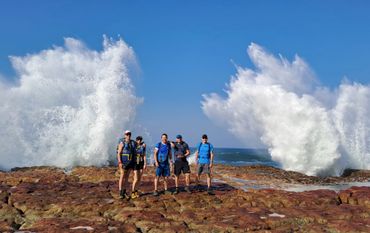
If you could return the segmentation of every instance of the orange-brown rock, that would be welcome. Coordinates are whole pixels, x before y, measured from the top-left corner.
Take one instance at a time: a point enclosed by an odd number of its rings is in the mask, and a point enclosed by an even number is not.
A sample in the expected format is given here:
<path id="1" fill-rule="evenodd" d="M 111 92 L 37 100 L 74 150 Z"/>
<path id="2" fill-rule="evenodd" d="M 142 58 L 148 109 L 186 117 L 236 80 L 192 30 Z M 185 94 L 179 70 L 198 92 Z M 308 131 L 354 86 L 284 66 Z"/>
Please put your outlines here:
<path id="1" fill-rule="evenodd" d="M 37 232 L 244 232 L 248 231 L 267 232 L 370 232 L 370 187 L 354 187 L 338 192 L 327 190 L 319 190 L 300 192 L 289 192 L 276 188 L 290 184 L 316 184 L 346 181 L 363 181 L 368 180 L 368 172 L 355 171 L 344 177 L 320 178 L 263 166 L 235 167 L 217 165 L 214 169 L 216 181 L 214 185 L 215 195 L 207 195 L 204 190 L 196 190 L 192 184 L 193 194 L 181 192 L 177 195 L 163 194 L 158 197 L 150 195 L 153 188 L 153 168 L 148 168 L 143 178 L 141 189 L 143 193 L 140 198 L 128 201 L 119 199 L 117 190 L 118 176 L 117 169 L 113 167 L 77 167 L 67 172 L 61 169 L 49 167 L 22 168 L 0 173 L 0 232 L 24 231 Z M 168 186 L 174 187 L 172 178 Z"/>

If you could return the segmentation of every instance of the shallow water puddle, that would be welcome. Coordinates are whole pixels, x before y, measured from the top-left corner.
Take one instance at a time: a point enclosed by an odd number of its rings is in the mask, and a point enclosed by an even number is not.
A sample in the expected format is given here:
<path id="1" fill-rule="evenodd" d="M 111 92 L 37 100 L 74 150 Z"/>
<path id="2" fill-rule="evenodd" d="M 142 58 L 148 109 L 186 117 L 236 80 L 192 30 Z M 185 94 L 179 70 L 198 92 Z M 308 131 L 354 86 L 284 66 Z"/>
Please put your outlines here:
<path id="1" fill-rule="evenodd" d="M 218 179 L 214 179 L 215 182 L 226 183 L 230 183 L 240 189 L 247 191 L 251 189 L 257 190 L 264 189 L 275 189 L 288 191 L 293 192 L 300 192 L 318 190 L 332 190 L 337 192 L 353 187 L 370 187 L 370 182 L 352 182 L 344 183 L 322 184 L 282 184 L 278 186 L 276 185 L 272 185 L 258 184 L 256 180 L 247 180 L 238 178 L 230 177 L 222 177 L 227 180 Z"/>

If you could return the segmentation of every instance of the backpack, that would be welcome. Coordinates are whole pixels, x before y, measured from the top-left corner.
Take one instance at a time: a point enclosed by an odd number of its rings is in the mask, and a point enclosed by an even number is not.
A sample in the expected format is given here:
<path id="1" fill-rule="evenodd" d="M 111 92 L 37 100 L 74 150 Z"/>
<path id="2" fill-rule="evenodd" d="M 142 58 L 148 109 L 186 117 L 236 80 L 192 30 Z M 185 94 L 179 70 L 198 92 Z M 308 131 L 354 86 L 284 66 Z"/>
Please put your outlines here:
<path id="1" fill-rule="evenodd" d="M 146 147 L 144 147 L 144 142 L 141 143 L 143 144 L 137 144 L 136 151 L 136 161 L 138 165 L 139 163 L 139 162 L 143 161 L 143 156 L 145 156 L 146 151 Z"/>
<path id="2" fill-rule="evenodd" d="M 123 139 L 120 139 L 119 142 L 120 144 L 121 142 L 123 143 L 123 147 L 120 155 L 123 164 L 127 164 L 131 162 L 133 155 L 135 155 L 136 146 L 136 142 L 134 140 L 130 140 L 129 144 L 128 142 L 128 148 L 129 154 L 124 154 L 123 151 L 125 149 L 125 145 L 127 144 Z"/>
<path id="3" fill-rule="evenodd" d="M 210 158 L 211 152 L 211 147 L 210 143 L 207 142 L 204 144 L 208 145 L 208 155 L 207 153 L 208 158 Z M 198 147 L 198 155 L 200 155 L 200 149 L 203 144 L 204 143 L 200 143 Z"/>
<path id="4" fill-rule="evenodd" d="M 166 144 L 168 148 L 168 150 L 169 150 L 167 154 L 167 158 L 163 161 L 162 162 L 164 162 L 168 160 L 168 153 L 170 153 L 171 149 L 171 145 L 168 141 Z M 159 156 L 158 158 L 159 154 L 162 144 L 162 142 L 160 142 L 158 146 L 158 149 L 156 153 L 158 154 L 156 154 L 158 159 L 159 160 Z M 160 161 L 158 161 L 160 162 L 162 161 Z"/>

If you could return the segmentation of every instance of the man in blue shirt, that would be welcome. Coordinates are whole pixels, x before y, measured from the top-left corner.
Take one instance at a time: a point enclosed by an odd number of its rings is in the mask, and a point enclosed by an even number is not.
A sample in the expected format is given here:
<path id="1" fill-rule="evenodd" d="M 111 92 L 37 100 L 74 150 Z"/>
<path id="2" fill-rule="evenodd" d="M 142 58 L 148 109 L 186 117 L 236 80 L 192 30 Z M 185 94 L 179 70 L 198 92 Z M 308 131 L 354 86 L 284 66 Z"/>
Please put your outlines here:
<path id="1" fill-rule="evenodd" d="M 172 159 L 172 154 L 170 142 L 169 143 L 167 134 L 163 133 L 161 137 L 161 142 L 157 143 L 154 150 L 154 157 L 156 169 L 156 174 L 154 182 L 154 189 L 155 189 L 153 193 L 154 197 L 159 195 L 158 190 L 158 181 L 160 177 L 164 177 L 164 189 L 166 194 L 170 193 L 167 189 L 167 180 L 170 175 L 170 163 L 173 164 Z"/>
<path id="2" fill-rule="evenodd" d="M 212 144 L 208 142 L 208 137 L 205 133 L 203 136 L 202 134 L 202 142 L 198 144 L 196 153 L 195 154 L 196 158 L 196 162 L 198 166 L 197 179 L 197 183 L 199 186 L 200 176 L 203 172 L 208 175 L 207 176 L 207 193 L 210 195 L 214 194 L 213 193 L 211 189 L 211 172 L 213 165 L 214 154 L 213 151 L 213 146 Z"/>

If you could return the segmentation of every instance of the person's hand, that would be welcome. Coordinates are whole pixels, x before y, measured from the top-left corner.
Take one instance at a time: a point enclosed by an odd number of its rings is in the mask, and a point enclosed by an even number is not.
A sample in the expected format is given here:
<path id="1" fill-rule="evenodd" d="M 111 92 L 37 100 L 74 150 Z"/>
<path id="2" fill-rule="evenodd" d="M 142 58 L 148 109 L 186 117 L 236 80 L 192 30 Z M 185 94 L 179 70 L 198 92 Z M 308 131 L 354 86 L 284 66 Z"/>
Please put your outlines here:
<path id="1" fill-rule="evenodd" d="M 209 167 L 212 169 L 213 165 L 213 163 L 210 163 Z"/>
<path id="2" fill-rule="evenodd" d="M 144 164 L 143 169 L 146 170 L 146 164 Z"/>
<path id="3" fill-rule="evenodd" d="M 157 168 L 159 165 L 159 164 L 156 160 L 155 165 Z"/>

